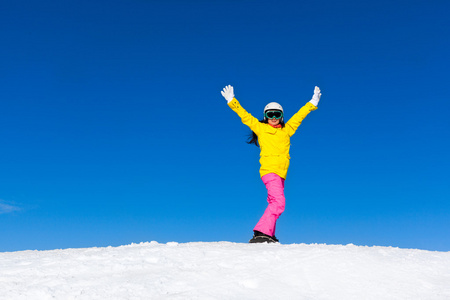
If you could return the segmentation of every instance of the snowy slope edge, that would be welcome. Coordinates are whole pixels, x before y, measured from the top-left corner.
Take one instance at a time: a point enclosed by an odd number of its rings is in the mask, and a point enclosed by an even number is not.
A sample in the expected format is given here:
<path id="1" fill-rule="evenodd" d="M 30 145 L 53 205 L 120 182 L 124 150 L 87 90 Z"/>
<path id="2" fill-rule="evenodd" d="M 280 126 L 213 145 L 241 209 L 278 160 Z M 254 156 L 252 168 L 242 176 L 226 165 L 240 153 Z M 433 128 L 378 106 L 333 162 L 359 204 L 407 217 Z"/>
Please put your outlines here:
<path id="1" fill-rule="evenodd" d="M 202 242 L 179 244 L 174 242 L 165 244 L 151 242 L 114 247 L 0 253 L 0 299 L 106 299 L 167 299 L 372 299 L 450 299 L 450 252 L 434 252 L 422 250 L 348 245 L 302 244 L 283 245 L 275 244 L 256 245 L 221 242 L 206 243 Z"/>

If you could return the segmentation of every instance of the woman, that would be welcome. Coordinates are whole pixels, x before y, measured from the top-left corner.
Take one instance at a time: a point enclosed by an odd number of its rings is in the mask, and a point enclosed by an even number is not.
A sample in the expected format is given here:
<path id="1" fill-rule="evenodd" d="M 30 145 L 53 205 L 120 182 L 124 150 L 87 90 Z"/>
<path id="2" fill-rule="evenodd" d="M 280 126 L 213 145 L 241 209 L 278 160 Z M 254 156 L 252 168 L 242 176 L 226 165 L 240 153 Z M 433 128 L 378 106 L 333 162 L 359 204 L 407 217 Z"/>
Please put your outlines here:
<path id="1" fill-rule="evenodd" d="M 249 241 L 250 243 L 279 242 L 275 236 L 276 222 L 284 210 L 285 206 L 284 187 L 284 183 L 289 165 L 289 160 L 290 138 L 296 131 L 303 120 L 311 111 L 316 110 L 321 96 L 320 90 L 316 85 L 312 99 L 307 103 L 286 123 L 284 123 L 284 112 L 282 106 L 276 102 L 272 102 L 266 105 L 264 109 L 264 119 L 260 121 L 247 112 L 240 104 L 234 95 L 234 90 L 232 86 L 228 85 L 221 92 L 222 96 L 226 99 L 230 108 L 238 114 L 244 124 L 248 126 L 252 131 L 252 138 L 249 143 L 253 143 L 260 147 L 261 151 L 260 156 L 260 176 L 268 191 L 268 206 L 263 215 L 255 227 L 253 238 Z"/>

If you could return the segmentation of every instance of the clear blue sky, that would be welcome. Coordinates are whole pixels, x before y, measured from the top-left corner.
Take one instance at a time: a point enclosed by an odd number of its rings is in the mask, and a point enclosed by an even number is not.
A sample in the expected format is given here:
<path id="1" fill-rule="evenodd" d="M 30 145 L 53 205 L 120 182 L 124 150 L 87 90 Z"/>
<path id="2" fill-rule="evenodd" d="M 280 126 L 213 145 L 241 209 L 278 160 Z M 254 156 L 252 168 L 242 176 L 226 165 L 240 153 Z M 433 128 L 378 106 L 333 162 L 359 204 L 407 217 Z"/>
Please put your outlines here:
<path id="1" fill-rule="evenodd" d="M 315 84 L 321 87 L 323 95 L 318 109 L 307 117 L 291 141 L 291 164 L 286 182 L 287 206 L 277 225 L 277 236 L 282 243 L 313 243 L 375 245 L 450 251 L 450 84 L 449 1 L 206 1 L 83 1 L 3 1 L 0 5 L 0 228 L 0 251 L 117 245 L 155 240 L 159 242 L 219 241 L 248 242 L 254 226 L 266 207 L 266 190 L 259 176 L 259 149 L 245 143 L 249 130 L 228 107 L 219 92 L 225 85 L 232 84 L 243 107 L 260 119 L 265 103 L 276 101 L 282 104 L 288 119 L 311 98 Z"/>

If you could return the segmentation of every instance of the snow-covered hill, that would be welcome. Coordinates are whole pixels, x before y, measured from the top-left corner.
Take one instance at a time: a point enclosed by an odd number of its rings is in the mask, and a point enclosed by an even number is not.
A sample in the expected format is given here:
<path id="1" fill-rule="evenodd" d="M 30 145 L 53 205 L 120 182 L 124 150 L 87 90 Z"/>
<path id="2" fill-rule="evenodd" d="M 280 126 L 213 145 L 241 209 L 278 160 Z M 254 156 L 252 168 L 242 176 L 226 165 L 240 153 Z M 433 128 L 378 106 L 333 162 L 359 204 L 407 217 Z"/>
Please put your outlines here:
<path id="1" fill-rule="evenodd" d="M 406 299 L 450 299 L 450 252 L 433 252 L 420 250 L 383 247 L 364 247 L 352 245 L 316 245 L 296 244 L 290 245 L 270 244 L 243 244 L 224 242 L 210 243 L 162 244 L 152 242 L 117 247 L 0 253 L 0 299 L 214 299 Z"/>

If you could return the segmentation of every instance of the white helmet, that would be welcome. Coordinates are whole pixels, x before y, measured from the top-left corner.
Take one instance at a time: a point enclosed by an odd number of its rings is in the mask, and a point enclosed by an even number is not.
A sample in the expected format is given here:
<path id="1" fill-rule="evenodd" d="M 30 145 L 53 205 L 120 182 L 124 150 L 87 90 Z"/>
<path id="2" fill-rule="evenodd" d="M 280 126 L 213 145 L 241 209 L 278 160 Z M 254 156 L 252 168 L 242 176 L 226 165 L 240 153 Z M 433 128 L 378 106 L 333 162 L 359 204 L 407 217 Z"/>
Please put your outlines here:
<path id="1" fill-rule="evenodd" d="M 282 106 L 279 103 L 275 102 L 271 102 L 267 104 L 264 109 L 264 119 L 266 119 L 266 115 L 265 117 L 266 111 L 273 110 L 278 110 L 284 113 Z M 284 118 L 281 118 L 281 120 L 282 122 Z"/>
<path id="2" fill-rule="evenodd" d="M 281 110 L 279 111 L 283 112 L 283 108 L 282 107 L 279 103 L 275 102 L 270 102 L 272 103 L 269 103 L 265 106 L 264 111 L 264 115 L 266 111 L 271 110 Z"/>

